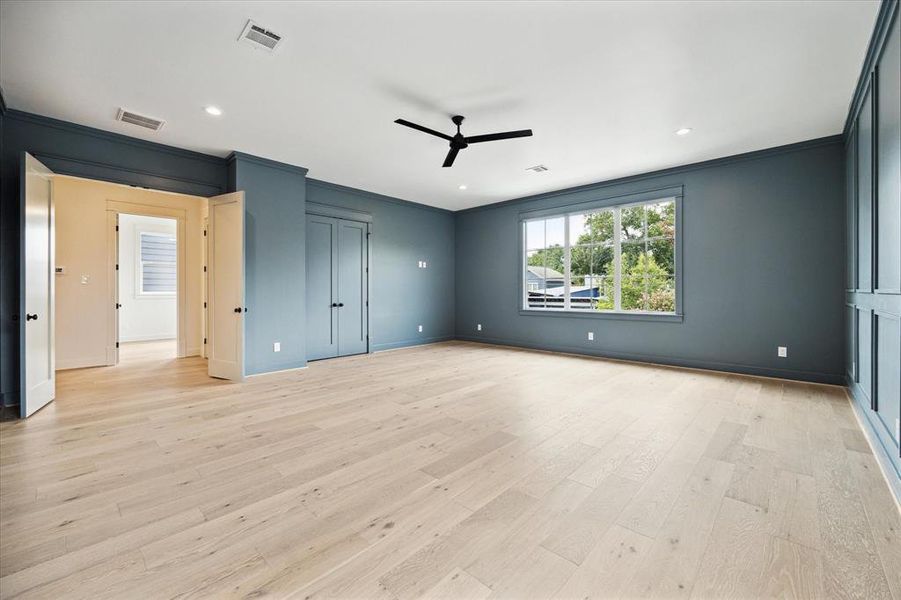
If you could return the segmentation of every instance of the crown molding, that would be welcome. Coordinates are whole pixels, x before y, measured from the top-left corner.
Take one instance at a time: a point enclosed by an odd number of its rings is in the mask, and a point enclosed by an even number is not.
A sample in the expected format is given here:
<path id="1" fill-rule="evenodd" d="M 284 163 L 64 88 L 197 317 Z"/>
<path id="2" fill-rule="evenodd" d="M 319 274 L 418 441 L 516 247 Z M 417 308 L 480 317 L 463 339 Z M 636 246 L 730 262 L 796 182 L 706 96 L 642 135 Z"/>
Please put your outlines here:
<path id="1" fill-rule="evenodd" d="M 231 165 L 239 160 L 255 164 L 285 171 L 300 175 L 305 177 L 309 169 L 306 168 L 252 155 L 237 151 L 232 151 L 226 159 L 226 164 Z"/>

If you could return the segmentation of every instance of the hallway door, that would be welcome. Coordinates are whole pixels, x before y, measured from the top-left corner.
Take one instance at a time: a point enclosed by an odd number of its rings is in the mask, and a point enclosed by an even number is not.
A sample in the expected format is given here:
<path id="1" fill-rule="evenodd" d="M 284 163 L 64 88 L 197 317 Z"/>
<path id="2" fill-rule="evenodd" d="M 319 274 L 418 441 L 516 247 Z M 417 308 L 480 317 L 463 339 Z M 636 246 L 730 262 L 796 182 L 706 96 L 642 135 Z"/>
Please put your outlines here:
<path id="1" fill-rule="evenodd" d="M 208 374 L 212 377 L 241 381 L 244 376 L 244 314 L 247 310 L 244 303 L 244 192 L 234 192 L 209 199 L 208 257 L 209 307 Z"/>
<path id="2" fill-rule="evenodd" d="M 54 205 L 52 191 L 52 172 L 30 154 L 23 153 L 21 167 L 21 203 L 23 214 L 23 244 L 21 273 L 23 298 L 20 307 L 21 381 L 20 416 L 26 418 L 53 400 L 55 396 L 54 283 L 55 274 L 54 257 Z"/>

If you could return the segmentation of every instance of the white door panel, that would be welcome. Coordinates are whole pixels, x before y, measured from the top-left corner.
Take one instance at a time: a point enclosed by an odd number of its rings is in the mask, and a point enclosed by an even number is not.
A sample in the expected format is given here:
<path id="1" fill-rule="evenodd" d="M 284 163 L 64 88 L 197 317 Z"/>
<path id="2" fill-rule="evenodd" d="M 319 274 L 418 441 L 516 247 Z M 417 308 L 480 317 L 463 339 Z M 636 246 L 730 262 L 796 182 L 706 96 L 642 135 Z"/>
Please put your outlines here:
<path id="1" fill-rule="evenodd" d="M 208 374 L 213 377 L 234 380 L 243 380 L 244 367 L 244 265 L 244 192 L 237 192 L 209 198 L 208 259 L 209 313 Z"/>
<path id="2" fill-rule="evenodd" d="M 23 239 L 22 273 L 24 302 L 21 310 L 22 370 L 20 413 L 22 417 L 28 417 L 51 401 L 55 395 L 54 302 L 54 253 L 55 249 L 54 210 L 52 191 L 52 172 L 29 154 L 24 154 L 21 180 L 24 230 Z"/>

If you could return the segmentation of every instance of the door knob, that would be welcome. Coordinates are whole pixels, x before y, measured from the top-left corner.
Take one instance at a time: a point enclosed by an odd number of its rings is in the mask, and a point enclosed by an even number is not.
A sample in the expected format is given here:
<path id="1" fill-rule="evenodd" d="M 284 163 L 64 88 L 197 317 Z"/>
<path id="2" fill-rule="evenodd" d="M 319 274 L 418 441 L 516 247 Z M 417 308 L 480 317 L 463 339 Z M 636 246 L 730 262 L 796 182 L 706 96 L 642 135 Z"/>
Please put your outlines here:
<path id="1" fill-rule="evenodd" d="M 344 303 L 338 303 L 338 307 L 343 307 L 344 305 Z"/>
<path id="2" fill-rule="evenodd" d="M 234 309 L 235 314 L 236 313 L 240 313 L 242 312 L 242 308 L 240 307 L 238 307 Z"/>
<path id="3" fill-rule="evenodd" d="M 334 303 L 334 301 L 331 305 L 332 308 L 338 307 L 339 306 L 338 303 Z"/>
<path id="4" fill-rule="evenodd" d="M 38 319 L 38 315 L 36 314 L 26 314 L 26 321 L 36 320 Z"/>

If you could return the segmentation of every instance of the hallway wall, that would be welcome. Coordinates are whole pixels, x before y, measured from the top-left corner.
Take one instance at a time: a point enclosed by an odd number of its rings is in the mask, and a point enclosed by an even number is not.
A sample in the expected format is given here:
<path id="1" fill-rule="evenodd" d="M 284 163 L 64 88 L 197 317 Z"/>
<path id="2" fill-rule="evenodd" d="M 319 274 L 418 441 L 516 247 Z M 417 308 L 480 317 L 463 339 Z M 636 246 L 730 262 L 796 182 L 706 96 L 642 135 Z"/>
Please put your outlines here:
<path id="1" fill-rule="evenodd" d="M 56 353 L 58 370 L 107 364 L 106 348 L 109 331 L 108 309 L 110 298 L 111 273 L 108 267 L 108 240 L 107 211 L 108 201 L 124 202 L 140 206 L 184 209 L 186 216 L 186 268 L 188 275 L 186 295 L 187 355 L 199 355 L 202 342 L 202 228 L 206 199 L 195 196 L 166 193 L 71 177 L 58 177 L 53 181 L 56 204 L 56 265 L 66 267 L 66 274 L 56 276 Z"/>

